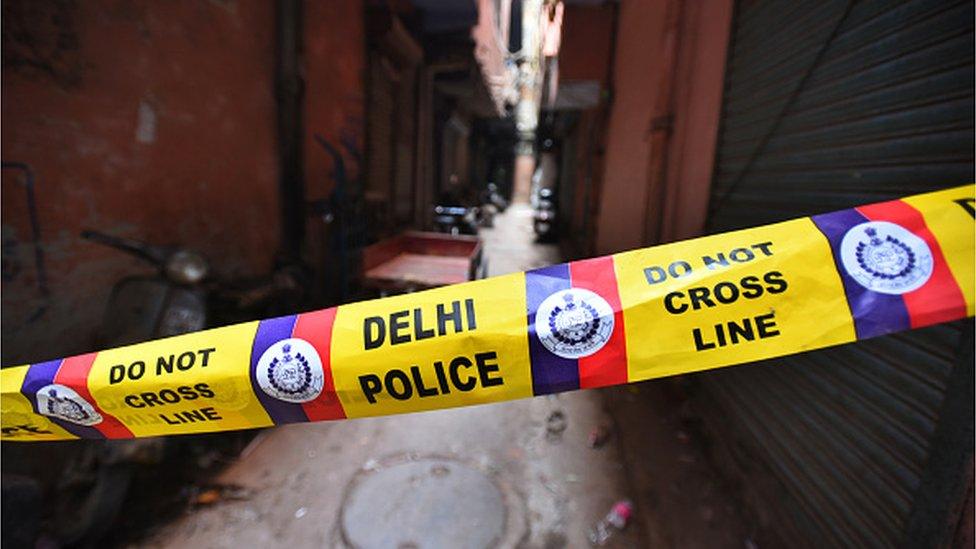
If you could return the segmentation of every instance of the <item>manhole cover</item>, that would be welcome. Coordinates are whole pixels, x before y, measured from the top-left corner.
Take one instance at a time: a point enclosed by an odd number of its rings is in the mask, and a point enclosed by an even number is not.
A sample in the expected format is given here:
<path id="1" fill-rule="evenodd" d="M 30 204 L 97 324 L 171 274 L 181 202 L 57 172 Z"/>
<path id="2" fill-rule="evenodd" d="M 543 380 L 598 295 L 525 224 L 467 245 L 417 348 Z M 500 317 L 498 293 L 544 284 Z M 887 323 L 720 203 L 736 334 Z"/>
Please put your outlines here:
<path id="1" fill-rule="evenodd" d="M 505 498 L 495 483 L 480 471 L 455 461 L 435 458 L 425 458 L 395 464 L 364 476 L 352 488 L 346 499 L 341 518 L 342 535 L 348 544 L 361 549 L 417 549 L 462 548 L 481 549 L 497 546 L 505 533 L 506 513 Z"/>

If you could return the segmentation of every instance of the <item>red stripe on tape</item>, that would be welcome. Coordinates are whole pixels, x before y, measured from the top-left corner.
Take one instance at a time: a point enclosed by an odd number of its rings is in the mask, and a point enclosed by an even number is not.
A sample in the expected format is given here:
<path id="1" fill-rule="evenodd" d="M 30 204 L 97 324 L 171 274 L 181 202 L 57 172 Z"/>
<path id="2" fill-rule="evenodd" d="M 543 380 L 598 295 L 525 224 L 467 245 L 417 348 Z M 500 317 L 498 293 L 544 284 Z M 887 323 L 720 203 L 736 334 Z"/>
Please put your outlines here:
<path id="1" fill-rule="evenodd" d="M 315 421 L 337 419 L 344 419 L 346 415 L 336 394 L 334 379 L 331 368 L 331 343 L 333 327 L 337 309 L 332 308 L 325 310 L 299 314 L 291 336 L 308 341 L 317 351 L 321 361 L 325 378 L 322 393 L 312 401 L 302 404 L 303 409 L 309 421 Z"/>
<path id="2" fill-rule="evenodd" d="M 602 349 L 591 355 L 578 359 L 580 385 L 581 389 L 600 387 L 626 383 L 628 379 L 627 368 L 626 342 L 624 328 L 624 321 L 612 257 L 602 257 L 569 263 L 572 287 L 585 289 L 593 292 L 604 298 L 614 311 L 614 328 L 609 339 Z"/>
<path id="3" fill-rule="evenodd" d="M 924 240 L 929 247 L 933 257 L 933 271 L 929 279 L 924 285 L 917 289 L 902 295 L 909 314 L 912 329 L 967 317 L 965 298 L 950 269 L 938 242 L 927 226 L 921 213 L 913 207 L 899 200 L 855 208 L 871 221 L 886 221 L 898 224 Z"/>
<path id="4" fill-rule="evenodd" d="M 65 358 L 54 377 L 54 382 L 71 388 L 92 405 L 103 418 L 102 422 L 92 426 L 108 438 L 134 438 L 133 433 L 119 420 L 99 407 L 89 391 L 87 384 L 87 379 L 97 353 L 91 353 L 82 355 Z"/>

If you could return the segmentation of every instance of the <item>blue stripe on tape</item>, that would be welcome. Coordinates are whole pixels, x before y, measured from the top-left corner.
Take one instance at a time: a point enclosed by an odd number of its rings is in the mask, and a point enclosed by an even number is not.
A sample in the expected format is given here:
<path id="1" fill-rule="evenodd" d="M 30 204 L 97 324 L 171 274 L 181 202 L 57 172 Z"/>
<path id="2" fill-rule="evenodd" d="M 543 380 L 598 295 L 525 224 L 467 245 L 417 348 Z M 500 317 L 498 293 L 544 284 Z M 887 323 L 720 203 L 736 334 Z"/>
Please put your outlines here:
<path id="1" fill-rule="evenodd" d="M 910 319 L 907 308 L 901 296 L 880 293 L 867 289 L 851 277 L 842 263 L 841 254 L 841 243 L 847 231 L 859 224 L 869 221 L 866 217 L 853 209 L 813 216 L 812 220 L 829 241 L 832 249 L 836 268 L 842 279 L 847 299 L 853 316 L 857 338 L 864 339 L 910 329 Z"/>
<path id="2" fill-rule="evenodd" d="M 256 334 L 252 351 L 250 365 L 250 378 L 253 390 L 266 411 L 276 425 L 309 421 L 301 404 L 286 402 L 275 398 L 265 393 L 261 388 L 256 377 L 257 365 L 263 353 L 275 343 L 281 340 L 290 338 L 297 319 L 297 314 L 260 321 Z"/>
<path id="3" fill-rule="evenodd" d="M 47 362 L 37 363 L 30 366 L 26 374 L 22 385 L 21 392 L 31 403 L 36 413 L 43 415 L 62 428 L 78 437 L 90 439 L 102 439 L 106 438 L 104 434 L 96 428 L 77 424 L 58 418 L 49 416 L 41 412 L 37 399 L 37 393 L 41 388 L 54 383 L 54 379 L 60 367 L 63 360 L 56 360 Z"/>
<path id="4" fill-rule="evenodd" d="M 570 270 L 567 264 L 561 264 L 526 272 L 527 314 L 529 345 L 533 383 L 533 391 L 535 395 L 549 394 L 580 389 L 578 361 L 557 356 L 546 349 L 537 336 L 535 328 L 536 312 L 543 301 L 552 293 L 571 288 Z"/>

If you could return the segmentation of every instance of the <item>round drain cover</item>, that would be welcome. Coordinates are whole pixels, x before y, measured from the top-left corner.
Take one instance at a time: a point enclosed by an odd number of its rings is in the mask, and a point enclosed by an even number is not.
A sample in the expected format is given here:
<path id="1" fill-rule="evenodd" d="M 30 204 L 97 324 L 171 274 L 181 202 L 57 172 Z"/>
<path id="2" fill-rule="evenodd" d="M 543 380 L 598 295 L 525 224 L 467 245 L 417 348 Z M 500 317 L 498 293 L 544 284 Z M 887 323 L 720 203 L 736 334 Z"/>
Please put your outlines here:
<path id="1" fill-rule="evenodd" d="M 365 475 L 353 487 L 347 496 L 342 512 L 341 525 L 343 536 L 350 545 L 363 549 L 414 549 L 459 548 L 483 549 L 496 546 L 504 533 L 506 518 L 505 498 L 497 486 L 486 475 L 475 469 L 447 459 L 426 458 L 396 464 Z"/>

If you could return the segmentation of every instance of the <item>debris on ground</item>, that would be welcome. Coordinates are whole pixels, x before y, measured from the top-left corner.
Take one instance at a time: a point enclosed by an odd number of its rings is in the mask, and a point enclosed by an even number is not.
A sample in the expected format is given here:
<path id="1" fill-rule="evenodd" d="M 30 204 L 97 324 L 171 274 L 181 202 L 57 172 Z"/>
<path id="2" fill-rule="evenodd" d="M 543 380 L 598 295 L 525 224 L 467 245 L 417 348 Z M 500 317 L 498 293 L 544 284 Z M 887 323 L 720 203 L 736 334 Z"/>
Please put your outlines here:
<path id="1" fill-rule="evenodd" d="M 202 492 L 197 495 L 194 501 L 197 505 L 209 505 L 215 503 L 220 500 L 220 491 L 217 489 L 209 489 Z"/>
<path id="2" fill-rule="evenodd" d="M 679 442 L 683 444 L 687 444 L 690 443 L 690 436 L 686 432 L 682 430 L 678 430 L 676 433 L 676 437 Z"/>
<path id="3" fill-rule="evenodd" d="M 188 489 L 190 496 L 190 503 L 194 506 L 200 507 L 212 505 L 224 501 L 237 501 L 249 499 L 253 495 L 253 491 L 247 488 L 236 485 L 213 485 L 202 487 L 193 486 Z"/>
<path id="4" fill-rule="evenodd" d="M 621 500 L 614 504 L 609 513 L 589 531 L 588 535 L 590 542 L 594 545 L 602 546 L 618 531 L 622 531 L 627 525 L 633 513 L 633 503 L 629 500 Z"/>
<path id="5" fill-rule="evenodd" d="M 564 412 L 560 410 L 554 410 L 548 416 L 546 424 L 546 434 L 548 439 L 552 441 L 559 440 L 567 427 L 567 421 Z"/>
<path id="6" fill-rule="evenodd" d="M 588 442 L 589 447 L 595 449 L 600 448 L 606 444 L 609 440 L 612 432 L 609 424 L 605 423 L 601 423 L 592 429 L 589 435 Z"/>
<path id="7" fill-rule="evenodd" d="M 240 453 L 238 457 L 239 460 L 245 460 L 264 442 L 271 430 L 265 430 L 258 433 L 244 448 Z"/>
<path id="8" fill-rule="evenodd" d="M 702 506 L 700 509 L 700 514 L 702 518 L 706 523 L 710 523 L 715 517 L 715 512 L 711 507 L 707 506 Z"/>

